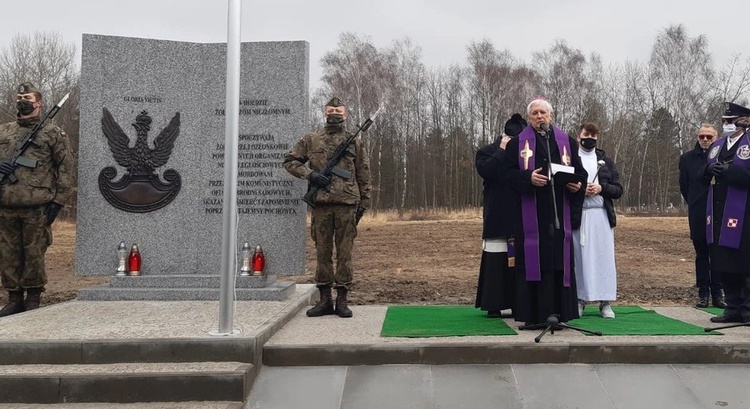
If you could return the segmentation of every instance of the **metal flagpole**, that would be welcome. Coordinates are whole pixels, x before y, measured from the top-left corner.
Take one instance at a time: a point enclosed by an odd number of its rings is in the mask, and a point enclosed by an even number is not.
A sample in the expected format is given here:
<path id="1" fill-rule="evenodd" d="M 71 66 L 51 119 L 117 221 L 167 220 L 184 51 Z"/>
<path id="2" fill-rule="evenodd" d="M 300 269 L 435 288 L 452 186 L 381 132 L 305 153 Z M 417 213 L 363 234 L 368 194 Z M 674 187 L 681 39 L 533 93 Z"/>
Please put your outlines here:
<path id="1" fill-rule="evenodd" d="M 234 276 L 236 272 L 237 228 L 237 189 L 238 167 L 239 115 L 239 107 L 241 36 L 241 0 L 228 0 L 227 62 L 225 119 L 224 170 L 222 223 L 222 245 L 219 324 L 218 335 L 229 335 L 233 334 L 234 286 Z"/>

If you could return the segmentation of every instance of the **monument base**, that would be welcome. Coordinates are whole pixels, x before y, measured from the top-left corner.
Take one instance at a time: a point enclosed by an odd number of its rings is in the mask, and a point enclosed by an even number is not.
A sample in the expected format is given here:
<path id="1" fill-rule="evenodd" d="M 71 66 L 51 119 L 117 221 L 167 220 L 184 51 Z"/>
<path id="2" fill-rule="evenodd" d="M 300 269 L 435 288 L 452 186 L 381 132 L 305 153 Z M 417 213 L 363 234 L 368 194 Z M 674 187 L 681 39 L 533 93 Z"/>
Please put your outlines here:
<path id="1" fill-rule="evenodd" d="M 77 295 L 78 301 L 218 301 L 220 297 L 220 275 L 147 275 L 145 276 L 111 276 L 110 283 L 81 289 Z M 234 292 L 236 301 L 279 301 L 286 300 L 295 290 L 295 283 L 288 281 L 276 281 L 276 276 L 236 276 L 234 282 Z"/>

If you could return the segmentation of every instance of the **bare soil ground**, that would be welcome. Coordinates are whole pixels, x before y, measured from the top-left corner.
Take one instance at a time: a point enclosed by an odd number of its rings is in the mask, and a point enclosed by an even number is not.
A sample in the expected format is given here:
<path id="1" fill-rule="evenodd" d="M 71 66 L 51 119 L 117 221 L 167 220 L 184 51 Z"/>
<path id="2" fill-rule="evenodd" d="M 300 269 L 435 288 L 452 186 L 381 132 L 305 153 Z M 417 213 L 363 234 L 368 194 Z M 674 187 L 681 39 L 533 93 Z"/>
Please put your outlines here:
<path id="1" fill-rule="evenodd" d="M 367 216 L 361 223 L 354 254 L 355 285 L 350 298 L 354 304 L 473 304 L 481 255 L 481 218 L 478 210 L 456 214 L 410 215 L 410 221 L 399 220 L 396 215 Z M 692 305 L 696 300 L 693 249 L 688 234 L 687 220 L 683 217 L 634 217 L 618 216 L 618 226 L 615 230 L 618 277 L 618 303 L 649 305 Z M 74 299 L 78 289 L 107 282 L 109 277 L 83 277 L 74 275 L 75 224 L 62 221 L 54 225 L 54 242 L 47 254 L 47 269 L 49 280 L 43 302 L 48 304 Z M 281 280 L 293 280 L 300 283 L 312 283 L 315 266 L 313 243 L 307 238 L 307 274 L 303 276 L 284 276 Z M 0 292 L 0 301 L 4 302 L 8 294 Z"/>

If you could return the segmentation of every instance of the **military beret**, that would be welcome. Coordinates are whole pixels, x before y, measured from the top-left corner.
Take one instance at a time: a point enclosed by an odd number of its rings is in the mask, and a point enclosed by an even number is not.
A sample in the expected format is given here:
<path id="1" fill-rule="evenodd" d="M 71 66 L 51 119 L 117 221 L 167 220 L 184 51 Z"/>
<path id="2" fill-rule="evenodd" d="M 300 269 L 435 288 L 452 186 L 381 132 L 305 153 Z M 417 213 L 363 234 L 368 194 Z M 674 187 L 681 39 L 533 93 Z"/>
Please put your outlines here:
<path id="1" fill-rule="evenodd" d="M 17 93 L 19 94 L 40 93 L 38 89 L 30 82 L 25 82 L 19 85 Z"/>
<path id="2" fill-rule="evenodd" d="M 339 98 L 335 97 L 331 98 L 326 104 L 326 106 L 330 106 L 334 107 L 345 106 L 345 105 Z"/>
<path id="3" fill-rule="evenodd" d="M 729 119 L 741 117 L 750 117 L 750 109 L 740 105 L 730 102 L 726 102 L 726 108 L 722 118 Z"/>
<path id="4" fill-rule="evenodd" d="M 522 117 L 519 113 L 516 113 L 511 116 L 511 118 L 507 120 L 504 126 L 504 133 L 509 136 L 516 136 L 520 134 L 527 125 L 527 123 Z"/>

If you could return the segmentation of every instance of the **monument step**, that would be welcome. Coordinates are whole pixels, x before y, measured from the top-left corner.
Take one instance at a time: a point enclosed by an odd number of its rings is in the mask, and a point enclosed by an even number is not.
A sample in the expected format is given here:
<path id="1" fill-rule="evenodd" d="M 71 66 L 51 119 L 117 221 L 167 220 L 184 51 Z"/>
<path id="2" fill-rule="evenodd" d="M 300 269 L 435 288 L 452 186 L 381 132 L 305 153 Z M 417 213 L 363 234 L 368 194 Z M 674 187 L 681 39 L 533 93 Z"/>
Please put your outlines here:
<path id="1" fill-rule="evenodd" d="M 115 287 L 108 284 L 89 287 L 79 290 L 76 298 L 80 301 L 218 301 L 220 297 L 220 288 L 159 288 Z M 262 288 L 236 288 L 234 292 L 236 301 L 281 301 L 286 299 L 294 292 L 295 282 L 277 281 Z"/>
<path id="2" fill-rule="evenodd" d="M 216 274 L 212 275 L 198 275 L 194 274 L 176 275 L 164 274 L 162 275 L 124 276 L 112 276 L 110 279 L 110 286 L 118 288 L 220 288 L 221 276 Z M 262 288 L 267 286 L 276 282 L 276 275 L 269 276 L 234 276 L 234 284 L 236 288 Z"/>
<path id="3" fill-rule="evenodd" d="M 0 365 L 0 403 L 44 403 L 104 402 L 119 403 L 148 402 L 209 401 L 244 401 L 249 394 L 256 372 L 251 364 L 236 362 L 195 362 L 191 363 L 131 363 L 88 365 Z"/>
<path id="4" fill-rule="evenodd" d="M 33 341 L 25 340 L 0 342 L 0 366 L 39 364 L 61 365 L 70 364 L 110 364 L 128 362 L 153 363 L 169 362 L 230 361 L 252 363 L 256 354 L 255 338 L 221 336 L 217 338 L 191 339 L 180 338 L 172 339 L 137 339 L 71 340 L 53 340 Z"/>
<path id="5" fill-rule="evenodd" d="M 167 402 L 147 403 L 143 402 L 131 403 L 118 403 L 115 407 L 118 409 L 242 409 L 246 406 L 243 402 L 221 401 L 194 401 L 190 402 Z M 94 403 L 66 403 L 44 404 L 32 404 L 20 406 L 17 404 L 4 404 L 0 403 L 0 409 L 41 409 L 45 408 L 52 409 L 96 409 L 101 408 L 101 405 Z"/>
<path id="6" fill-rule="evenodd" d="M 358 344 L 278 345 L 263 345 L 263 366 L 307 366 L 407 365 L 550 364 L 750 364 L 750 343 L 732 343 L 711 341 L 699 342 L 609 342 L 605 340 L 598 343 L 586 342 L 559 342 L 555 343 L 505 342 L 430 343 Z"/>

